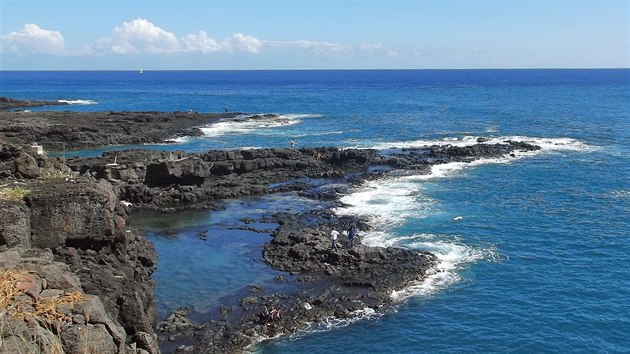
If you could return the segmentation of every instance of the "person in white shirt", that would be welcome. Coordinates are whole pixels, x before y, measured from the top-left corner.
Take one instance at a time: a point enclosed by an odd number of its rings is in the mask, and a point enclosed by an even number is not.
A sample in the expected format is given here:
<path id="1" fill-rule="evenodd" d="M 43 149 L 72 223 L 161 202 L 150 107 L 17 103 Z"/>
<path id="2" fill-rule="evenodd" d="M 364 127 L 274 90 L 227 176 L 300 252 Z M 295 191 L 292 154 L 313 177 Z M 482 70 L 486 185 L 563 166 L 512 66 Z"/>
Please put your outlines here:
<path id="1" fill-rule="evenodd" d="M 334 227 L 330 234 L 330 238 L 332 242 L 332 244 L 331 249 L 336 252 L 338 251 L 337 244 L 337 239 L 339 235 L 339 233 Z"/>

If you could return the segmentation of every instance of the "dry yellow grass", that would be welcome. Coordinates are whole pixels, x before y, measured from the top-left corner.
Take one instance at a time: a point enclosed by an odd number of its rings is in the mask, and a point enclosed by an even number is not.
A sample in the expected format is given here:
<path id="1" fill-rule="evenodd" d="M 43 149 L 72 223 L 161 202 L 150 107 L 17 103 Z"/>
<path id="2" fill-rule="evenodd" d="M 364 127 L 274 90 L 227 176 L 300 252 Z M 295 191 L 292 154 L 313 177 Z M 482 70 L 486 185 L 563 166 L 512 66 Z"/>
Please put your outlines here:
<path id="1" fill-rule="evenodd" d="M 83 293 L 75 293 L 63 294 L 57 297 L 37 297 L 24 296 L 33 280 L 33 276 L 24 270 L 13 269 L 0 270 L 0 353 L 5 349 L 3 341 L 5 326 L 4 315 L 7 315 L 17 319 L 23 319 L 39 323 L 41 327 L 51 333 L 56 333 L 51 336 L 43 335 L 36 332 L 36 342 L 41 341 L 38 352 L 52 354 L 63 354 L 64 350 L 61 343 L 60 332 L 61 323 L 73 320 L 67 314 L 62 311 L 62 306 L 71 305 L 88 300 Z M 19 335 L 19 340 L 13 335 L 13 339 L 17 348 L 24 347 L 28 348 L 28 343 L 34 340 Z M 88 353 L 87 326 L 84 344 L 84 353 Z M 11 326 L 6 326 L 9 333 L 13 332 Z M 45 343 L 42 348 L 41 343 Z"/>
<path id="2" fill-rule="evenodd" d="M 20 285 L 28 280 L 28 274 L 24 272 L 13 269 L 8 269 L 0 272 L 0 310 L 6 309 L 7 314 L 14 317 L 19 313 L 23 312 L 25 308 L 30 304 L 26 299 L 17 300 L 18 296 L 24 293 L 24 288 Z"/>
<path id="3" fill-rule="evenodd" d="M 70 321 L 69 316 L 62 311 L 62 306 L 66 304 L 71 305 L 88 300 L 83 293 L 75 293 L 63 294 L 58 297 L 51 298 L 36 297 L 34 300 L 29 297 L 23 297 L 19 296 L 26 293 L 26 283 L 30 281 L 30 276 L 26 271 L 13 269 L 8 269 L 0 272 L 0 310 L 6 309 L 7 314 L 19 319 L 30 318 L 49 324 L 59 321 Z"/>
<path id="4" fill-rule="evenodd" d="M 85 301 L 86 297 L 80 293 L 72 293 L 68 294 L 64 294 L 55 298 L 37 298 L 34 307 L 34 313 L 38 318 L 43 319 L 47 322 L 52 323 L 56 321 L 71 321 L 70 317 L 61 311 L 61 307 L 65 304 L 72 304 Z"/>

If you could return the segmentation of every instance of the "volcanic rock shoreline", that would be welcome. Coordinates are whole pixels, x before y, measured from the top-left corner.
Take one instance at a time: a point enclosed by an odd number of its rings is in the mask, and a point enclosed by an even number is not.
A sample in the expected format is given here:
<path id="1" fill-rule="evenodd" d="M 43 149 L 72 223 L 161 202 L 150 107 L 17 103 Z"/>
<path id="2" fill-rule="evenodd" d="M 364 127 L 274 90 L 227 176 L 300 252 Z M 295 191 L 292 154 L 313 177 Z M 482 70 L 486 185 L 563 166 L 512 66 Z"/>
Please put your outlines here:
<path id="1" fill-rule="evenodd" d="M 0 97 L 0 110 L 5 110 L 18 109 L 38 107 L 51 106 L 61 106 L 70 104 L 66 101 L 57 101 L 35 100 L 24 100 L 16 99 L 5 97 Z"/>
<path id="2" fill-rule="evenodd" d="M 498 157 L 540 148 L 526 143 L 480 144 L 467 147 L 435 146 L 382 153 L 378 151 L 334 148 L 266 149 L 196 153 L 132 150 L 109 152 L 95 158 L 56 159 L 37 154 L 27 146 L 11 143 L 30 141 L 31 128 L 18 129 L 14 119 L 0 125 L 0 271 L 21 274 L 13 278 L 18 290 L 5 306 L 1 320 L 16 330 L 2 332 L 4 349 L 13 351 L 13 343 L 47 352 L 56 337 L 65 352 L 91 352 L 114 353 L 167 351 L 209 353 L 234 353 L 262 339 L 303 329 L 309 323 L 317 323 L 332 317 L 351 318 L 366 309 L 384 310 L 393 305 L 392 293 L 426 277 L 434 268 L 437 259 L 432 254 L 413 250 L 358 245 L 332 253 L 328 236 L 332 228 L 345 229 L 352 223 L 360 230 L 369 229 L 368 221 L 352 216 L 337 216 L 330 210 L 313 210 L 273 215 L 269 221 L 280 225 L 272 234 L 273 238 L 264 248 L 261 258 L 273 268 L 287 272 L 287 277 L 277 281 L 288 284 L 285 292 L 271 292 L 253 283 L 248 294 L 235 299 L 233 304 L 215 310 L 204 322 L 195 322 L 189 317 L 190 309 L 180 308 L 158 324 L 152 290 L 154 285 L 151 275 L 158 261 L 152 245 L 127 225 L 133 209 L 149 209 L 169 212 L 191 208 L 220 209 L 222 199 L 280 192 L 294 192 L 310 198 L 338 201 L 338 195 L 367 179 L 387 178 L 398 170 L 416 174 L 427 173 L 434 164 Z M 50 146 L 63 146 L 67 136 L 46 134 L 37 138 Z M 43 302 L 60 304 L 52 319 L 36 311 Z M 108 131 L 116 136 L 122 128 L 120 121 L 112 120 Z M 335 184 L 315 185 L 303 177 L 329 180 Z M 200 123 L 195 117 L 180 126 L 184 130 Z M 125 125 L 137 114 L 118 113 Z M 57 117 L 57 112 L 39 112 L 40 119 Z M 76 116 L 60 130 L 72 132 Z M 280 309 L 280 318 L 269 316 L 264 310 Z M 107 133 L 98 132 L 104 137 L 89 140 L 91 144 L 107 140 Z M 90 119 L 106 117 L 108 113 L 95 113 Z"/>
<path id="3" fill-rule="evenodd" d="M 167 143 L 178 137 L 200 135 L 199 127 L 223 119 L 230 119 L 238 117 L 240 113 L 209 113 L 203 114 L 194 112 L 80 112 L 64 111 L 60 112 L 46 111 L 0 111 L 0 137 L 9 142 L 19 144 L 29 144 L 35 142 L 43 146 L 46 151 L 57 152 L 68 150 L 95 148 L 99 148 L 111 145 L 137 145 L 153 143 Z"/>

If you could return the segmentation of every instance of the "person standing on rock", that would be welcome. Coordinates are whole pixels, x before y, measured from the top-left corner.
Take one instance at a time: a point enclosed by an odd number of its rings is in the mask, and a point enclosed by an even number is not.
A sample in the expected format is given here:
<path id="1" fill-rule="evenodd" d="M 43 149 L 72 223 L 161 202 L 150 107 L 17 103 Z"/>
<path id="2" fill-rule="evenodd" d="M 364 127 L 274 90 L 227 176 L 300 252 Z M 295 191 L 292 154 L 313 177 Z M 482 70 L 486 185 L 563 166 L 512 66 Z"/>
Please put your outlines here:
<path id="1" fill-rule="evenodd" d="M 337 244 L 337 239 L 339 235 L 339 233 L 334 227 L 330 234 L 330 238 L 332 243 L 331 249 L 336 252 L 338 251 Z"/>
<path id="2" fill-rule="evenodd" d="M 290 143 L 291 148 L 294 149 L 295 147 L 295 142 L 294 138 L 291 138 Z"/>
<path id="3" fill-rule="evenodd" d="M 351 225 L 348 231 L 348 238 L 346 246 L 346 248 L 352 248 L 354 245 L 354 238 L 356 234 L 356 229 L 354 225 Z"/>
<path id="4" fill-rule="evenodd" d="M 279 321 L 281 320 L 281 315 L 280 310 L 279 310 L 274 306 L 272 304 L 272 308 L 270 314 L 270 315 L 272 322 Z"/>

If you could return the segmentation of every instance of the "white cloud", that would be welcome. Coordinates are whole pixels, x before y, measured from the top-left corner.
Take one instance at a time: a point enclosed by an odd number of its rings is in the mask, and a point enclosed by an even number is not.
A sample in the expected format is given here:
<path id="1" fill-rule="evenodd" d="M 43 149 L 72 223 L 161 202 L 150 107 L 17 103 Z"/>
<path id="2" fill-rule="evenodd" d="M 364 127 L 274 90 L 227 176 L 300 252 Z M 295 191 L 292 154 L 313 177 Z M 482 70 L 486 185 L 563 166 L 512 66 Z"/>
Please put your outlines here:
<path id="1" fill-rule="evenodd" d="M 295 50 L 295 48 L 304 52 L 333 57 L 337 57 L 350 54 L 353 52 L 353 48 L 347 45 L 336 43 L 323 41 L 301 40 L 297 40 L 293 41 L 264 41 L 265 44 L 270 47 Z"/>
<path id="2" fill-rule="evenodd" d="M 212 38 L 204 31 L 189 34 L 179 39 L 174 34 L 159 27 L 145 19 L 138 18 L 130 22 L 126 22 L 114 28 L 112 37 L 101 38 L 86 48 L 85 52 L 91 54 L 139 54 L 143 53 L 152 54 L 161 54 L 195 52 L 200 52 L 205 54 L 219 52 L 239 52 L 258 53 L 264 45 L 263 41 L 253 36 L 237 33 L 219 42 Z"/>
<path id="3" fill-rule="evenodd" d="M 23 28 L 0 37 L 0 42 L 2 45 L 2 52 L 6 51 L 15 54 L 26 54 L 35 53 L 61 55 L 65 54 L 65 42 L 63 37 L 59 31 L 49 30 L 43 29 L 34 24 L 25 24 Z"/>
<path id="4" fill-rule="evenodd" d="M 358 46 L 362 53 L 373 56 L 385 56 L 391 58 L 395 58 L 400 56 L 399 52 L 395 50 L 390 48 L 382 43 L 365 43 Z"/>
<path id="5" fill-rule="evenodd" d="M 123 50 L 127 50 L 132 47 L 136 50 L 146 52 L 151 54 L 168 53 L 177 52 L 179 49 L 179 44 L 175 35 L 162 29 L 145 19 L 138 18 L 130 22 L 126 22 L 121 25 L 114 28 L 114 35 L 115 43 L 120 43 Z"/>
<path id="6" fill-rule="evenodd" d="M 294 42 L 298 48 L 311 50 L 320 53 L 334 55 L 339 55 L 348 52 L 352 50 L 349 46 L 337 43 L 333 43 L 324 41 L 317 41 L 299 40 Z"/>
<path id="7" fill-rule="evenodd" d="M 155 55 L 197 53 L 205 54 L 220 53 L 227 53 L 231 54 L 244 53 L 255 55 L 262 53 L 281 55 L 302 55 L 336 59 L 343 58 L 351 58 L 359 55 L 375 57 L 398 57 L 399 53 L 381 43 L 350 46 L 345 44 L 325 41 L 307 40 L 280 41 L 266 40 L 238 32 L 221 40 L 217 40 L 211 37 L 203 30 L 180 37 L 142 18 L 137 18 L 128 22 L 124 22 L 113 28 L 111 36 L 98 39 L 74 55 L 134 55 L 151 54 Z M 17 54 L 22 53 L 42 53 L 58 55 L 71 55 L 65 48 L 64 39 L 60 32 L 43 29 L 33 24 L 26 24 L 24 28 L 0 37 L 3 51 Z"/>
<path id="8" fill-rule="evenodd" d="M 264 42 L 255 37 L 240 33 L 236 33 L 231 37 L 226 38 L 220 43 L 209 37 L 205 31 L 200 31 L 196 34 L 189 34 L 181 39 L 182 45 L 182 51 L 189 52 L 200 52 L 204 53 L 225 52 L 241 52 L 258 53 L 264 45 Z"/>
<path id="9" fill-rule="evenodd" d="M 120 54 L 136 54 L 143 53 L 154 54 L 175 53 L 181 50 L 177 37 L 172 33 L 164 30 L 145 19 L 139 18 L 132 21 L 124 23 L 114 28 L 112 37 L 101 38 L 96 41 L 86 49 L 86 53 L 95 54 L 109 53 Z"/>
<path id="10" fill-rule="evenodd" d="M 252 36 L 241 34 L 243 33 L 236 33 L 230 38 L 224 40 L 224 48 L 229 51 L 243 51 L 253 53 L 258 53 L 263 45 L 262 41 Z"/>
<path id="11" fill-rule="evenodd" d="M 209 37 L 205 31 L 200 31 L 196 34 L 189 34 L 182 38 L 182 50 L 189 52 L 196 52 L 209 53 L 218 52 L 223 50 L 222 46 L 215 40 Z"/>

